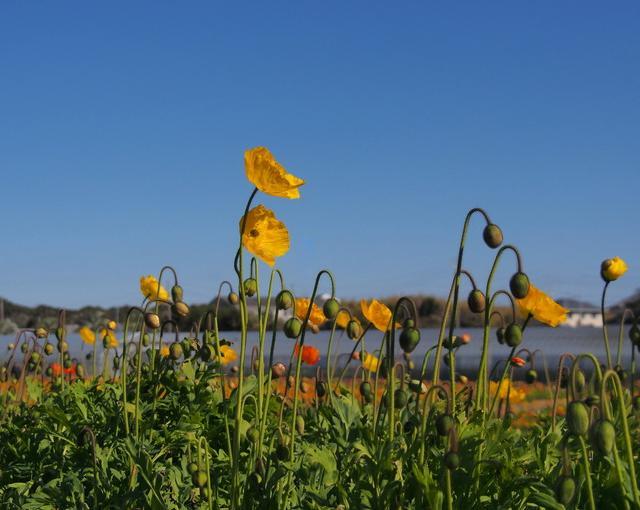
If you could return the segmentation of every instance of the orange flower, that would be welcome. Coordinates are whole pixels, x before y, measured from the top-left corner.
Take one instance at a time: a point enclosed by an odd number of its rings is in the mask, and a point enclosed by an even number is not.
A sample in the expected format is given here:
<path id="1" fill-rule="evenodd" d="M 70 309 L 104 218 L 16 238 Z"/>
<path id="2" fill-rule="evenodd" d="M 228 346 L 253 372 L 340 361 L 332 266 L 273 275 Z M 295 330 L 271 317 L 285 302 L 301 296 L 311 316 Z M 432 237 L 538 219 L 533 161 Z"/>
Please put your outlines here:
<path id="1" fill-rule="evenodd" d="M 524 359 L 520 357 L 515 357 L 515 356 L 511 358 L 511 364 L 518 367 L 523 367 L 526 363 Z"/>
<path id="2" fill-rule="evenodd" d="M 302 348 L 302 353 L 301 357 L 303 362 L 311 366 L 316 365 L 320 360 L 320 351 L 316 347 L 308 345 L 304 345 Z M 296 343 L 294 353 L 296 357 L 299 355 L 299 345 L 300 344 Z"/>
<path id="3" fill-rule="evenodd" d="M 312 303 L 311 313 L 309 317 L 309 324 L 317 326 L 321 325 L 327 320 L 321 308 L 314 303 Z M 295 313 L 298 318 L 303 321 L 306 317 L 310 304 L 310 300 L 306 298 L 297 298 L 295 301 Z"/>
<path id="4" fill-rule="evenodd" d="M 391 310 L 386 305 L 374 299 L 368 304 L 365 300 L 361 300 L 360 304 L 362 313 L 366 319 L 374 325 L 380 331 L 385 332 L 390 329 L 392 316 Z"/>

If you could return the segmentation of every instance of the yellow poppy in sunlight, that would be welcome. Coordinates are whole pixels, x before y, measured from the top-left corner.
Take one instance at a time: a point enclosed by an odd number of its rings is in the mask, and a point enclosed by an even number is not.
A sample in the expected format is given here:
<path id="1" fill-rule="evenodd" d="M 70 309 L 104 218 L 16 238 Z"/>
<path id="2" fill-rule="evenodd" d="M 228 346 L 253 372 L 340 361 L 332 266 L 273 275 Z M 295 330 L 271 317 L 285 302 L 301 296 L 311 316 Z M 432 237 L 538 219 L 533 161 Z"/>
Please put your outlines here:
<path id="1" fill-rule="evenodd" d="M 512 384 L 510 380 L 504 379 L 500 387 L 500 391 L 499 396 L 500 399 L 506 399 L 508 395 L 511 403 L 518 403 L 524 401 L 527 393 L 523 390 L 516 387 Z M 499 384 L 498 382 L 490 381 L 490 391 L 493 396 L 497 391 Z"/>
<path id="2" fill-rule="evenodd" d="M 220 351 L 221 355 L 220 362 L 223 365 L 227 365 L 237 360 L 238 356 L 237 352 L 231 347 L 227 345 L 220 346 Z"/>
<path id="3" fill-rule="evenodd" d="M 528 295 L 525 298 L 516 300 L 519 307 L 525 314 L 530 314 L 538 321 L 552 327 L 556 327 L 566 321 L 569 310 L 563 307 L 552 299 L 549 295 L 540 290 L 530 283 Z"/>
<path id="4" fill-rule="evenodd" d="M 305 183 L 303 180 L 287 172 L 275 159 L 271 152 L 266 147 L 257 147 L 245 151 L 244 160 L 247 179 L 262 192 L 274 196 L 292 199 L 296 199 L 300 196 L 298 188 Z"/>
<path id="5" fill-rule="evenodd" d="M 362 362 L 362 367 L 366 370 L 370 372 L 376 372 L 378 368 L 379 363 L 379 359 L 375 356 L 365 352 L 364 358 Z"/>
<path id="6" fill-rule="evenodd" d="M 160 348 L 159 353 L 161 357 L 166 358 L 170 355 L 170 349 L 168 345 L 167 344 L 163 344 Z"/>
<path id="7" fill-rule="evenodd" d="M 248 251 L 269 265 L 273 267 L 276 258 L 286 254 L 289 249 L 290 243 L 288 230 L 285 225 L 276 218 L 273 212 L 262 205 L 258 206 L 250 210 L 247 215 L 242 236 L 242 244 Z M 243 225 L 243 219 L 240 219 L 240 226 L 241 230 Z"/>
<path id="8" fill-rule="evenodd" d="M 165 288 L 161 285 L 159 285 L 158 280 L 152 275 L 148 275 L 140 278 L 140 288 L 141 292 L 145 298 L 152 300 L 158 299 L 163 300 L 169 300 L 169 295 Z"/>
<path id="9" fill-rule="evenodd" d="M 110 330 L 103 328 L 100 332 L 100 334 L 103 339 L 103 343 L 106 347 L 111 348 L 117 348 L 119 344 L 116 336 L 114 332 Z"/>
<path id="10" fill-rule="evenodd" d="M 309 324 L 313 325 L 318 326 L 322 325 L 326 320 L 326 318 L 321 308 L 320 308 L 313 302 L 309 319 Z M 309 308 L 310 300 L 306 298 L 296 298 L 295 303 L 295 314 L 299 319 L 304 321 Z"/>
<path id="11" fill-rule="evenodd" d="M 620 277 L 629 269 L 625 261 L 619 257 L 613 257 L 615 258 L 607 259 L 602 262 L 601 269 L 601 273 L 603 278 L 608 282 L 617 280 Z"/>
<path id="12" fill-rule="evenodd" d="M 390 329 L 392 316 L 391 310 L 384 304 L 374 299 L 373 298 L 369 304 L 365 300 L 361 300 L 360 304 L 362 313 L 366 319 L 374 325 L 380 331 L 385 332 Z"/>
<path id="13" fill-rule="evenodd" d="M 83 326 L 78 332 L 81 339 L 85 344 L 93 345 L 95 343 L 96 337 L 95 332 L 86 326 Z"/>

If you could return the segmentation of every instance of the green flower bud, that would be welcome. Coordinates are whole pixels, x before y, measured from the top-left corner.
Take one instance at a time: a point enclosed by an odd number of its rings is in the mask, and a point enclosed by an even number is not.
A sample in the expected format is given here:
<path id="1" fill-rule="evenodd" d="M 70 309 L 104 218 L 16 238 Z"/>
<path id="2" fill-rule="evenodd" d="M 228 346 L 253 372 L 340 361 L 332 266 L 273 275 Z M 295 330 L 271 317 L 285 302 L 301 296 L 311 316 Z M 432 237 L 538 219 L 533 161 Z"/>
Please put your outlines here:
<path id="1" fill-rule="evenodd" d="M 194 462 L 190 462 L 187 467 L 187 470 L 189 474 L 194 475 L 192 474 L 198 471 L 198 464 Z"/>
<path id="2" fill-rule="evenodd" d="M 454 420 L 452 416 L 448 414 L 440 414 L 436 419 L 436 429 L 439 435 L 444 437 L 448 435 L 452 429 L 454 425 Z"/>
<path id="3" fill-rule="evenodd" d="M 145 348 L 146 347 L 150 345 L 151 338 L 149 334 L 147 333 L 145 333 L 142 338 L 142 344 Z"/>
<path id="4" fill-rule="evenodd" d="M 72 360 L 70 359 L 66 359 L 65 361 L 64 359 L 63 365 L 65 369 L 68 369 L 72 367 Z"/>
<path id="5" fill-rule="evenodd" d="M 249 297 L 251 297 L 256 294 L 257 290 L 257 283 L 256 279 L 252 278 L 247 278 L 244 282 L 243 286 L 245 294 Z"/>
<path id="6" fill-rule="evenodd" d="M 372 394 L 372 389 L 371 384 L 367 381 L 363 381 L 360 385 L 360 391 L 361 395 L 366 396 L 371 396 Z"/>
<path id="7" fill-rule="evenodd" d="M 83 365 L 79 364 L 76 367 L 76 373 L 79 378 L 84 378 L 85 374 L 85 370 Z"/>
<path id="8" fill-rule="evenodd" d="M 45 328 L 41 327 L 40 327 L 35 330 L 35 334 L 38 339 L 42 339 L 48 337 L 48 332 Z"/>
<path id="9" fill-rule="evenodd" d="M 278 310 L 286 310 L 291 309 L 293 305 L 295 300 L 292 293 L 288 290 L 283 290 L 276 296 L 276 306 Z"/>
<path id="10" fill-rule="evenodd" d="M 64 353 L 68 351 L 68 343 L 65 341 L 58 341 L 57 346 L 58 351 L 62 353 Z"/>
<path id="11" fill-rule="evenodd" d="M 573 401 L 569 403 L 566 414 L 566 420 L 568 429 L 571 434 L 578 436 L 585 436 L 589 429 L 589 415 L 587 407 L 581 401 Z"/>
<path id="12" fill-rule="evenodd" d="M 511 323 L 506 327 L 504 335 L 504 339 L 506 344 L 510 347 L 517 347 L 521 343 L 522 339 L 522 331 L 519 325 L 515 323 Z"/>
<path id="13" fill-rule="evenodd" d="M 610 454 L 615 443 L 616 432 L 613 424 L 608 420 L 604 419 L 600 419 L 593 424 L 590 430 L 590 435 L 591 443 L 594 449 L 604 456 L 606 456 Z"/>
<path id="14" fill-rule="evenodd" d="M 177 361 L 183 354 L 183 350 L 182 345 L 178 342 L 173 341 L 170 346 L 170 356 L 172 359 Z"/>
<path id="15" fill-rule="evenodd" d="M 471 312 L 476 313 L 480 313 L 484 312 L 486 305 L 486 300 L 484 295 L 481 290 L 476 289 L 471 291 L 468 297 L 468 305 Z"/>
<path id="16" fill-rule="evenodd" d="M 395 406 L 397 409 L 401 409 L 405 407 L 406 406 L 408 402 L 408 398 L 407 394 L 404 390 L 399 388 L 399 389 L 395 390 L 394 395 L 394 402 Z"/>
<path id="17" fill-rule="evenodd" d="M 483 231 L 483 238 L 488 247 L 494 249 L 498 247 L 502 244 L 503 240 L 503 235 L 501 229 L 497 225 L 489 223 L 491 224 L 487 224 Z"/>
<path id="18" fill-rule="evenodd" d="M 176 284 L 172 287 L 171 291 L 172 299 L 174 303 L 182 302 L 183 300 L 183 291 L 182 287 L 177 284 Z"/>
<path id="19" fill-rule="evenodd" d="M 501 327 L 496 330 L 496 335 L 498 343 L 502 345 L 504 344 L 505 328 L 503 327 Z"/>
<path id="20" fill-rule="evenodd" d="M 30 358 L 34 363 L 38 363 L 40 361 L 41 357 L 39 353 L 35 351 L 33 353 L 32 351 Z"/>
<path id="21" fill-rule="evenodd" d="M 228 300 L 230 304 L 235 305 L 237 305 L 239 301 L 239 295 L 234 292 L 230 292 L 228 296 Z"/>
<path id="22" fill-rule="evenodd" d="M 65 328 L 61 327 L 57 327 L 55 331 L 55 335 L 58 341 L 61 341 L 66 340 L 66 333 Z"/>
<path id="23" fill-rule="evenodd" d="M 577 370 L 575 376 L 575 383 L 576 389 L 578 392 L 582 392 L 586 385 L 586 378 L 584 374 L 581 370 Z"/>
<path id="24" fill-rule="evenodd" d="M 520 299 L 525 298 L 528 294 L 530 285 L 528 276 L 522 272 L 516 272 L 511 278 L 509 284 L 511 292 L 515 298 Z"/>
<path id="25" fill-rule="evenodd" d="M 144 319 L 146 326 L 150 329 L 158 329 L 160 326 L 160 320 L 159 316 L 155 313 L 151 312 L 146 312 L 144 315 Z"/>
<path id="26" fill-rule="evenodd" d="M 200 349 L 199 353 L 200 359 L 204 362 L 208 362 L 213 360 L 215 355 L 215 354 L 214 350 L 211 345 L 205 343 Z"/>
<path id="27" fill-rule="evenodd" d="M 327 319 L 331 320 L 335 319 L 339 311 L 340 307 L 339 302 L 335 298 L 331 298 L 326 300 L 323 306 L 323 313 Z"/>
<path id="28" fill-rule="evenodd" d="M 347 332 L 348 337 L 353 340 L 357 339 L 360 336 L 361 332 L 361 327 L 359 323 L 359 322 L 354 319 L 353 319 L 348 322 L 346 330 Z"/>
<path id="29" fill-rule="evenodd" d="M 257 443 L 260 434 L 259 430 L 256 427 L 252 426 L 246 431 L 247 439 L 252 443 Z"/>
<path id="30" fill-rule="evenodd" d="M 44 351 L 46 355 L 50 355 L 53 354 L 54 350 L 54 345 L 48 342 L 44 345 Z"/>
<path id="31" fill-rule="evenodd" d="M 316 384 L 316 394 L 319 398 L 323 398 L 326 395 L 327 389 L 326 383 L 323 381 L 318 381 Z"/>
<path id="32" fill-rule="evenodd" d="M 286 336 L 291 339 L 297 338 L 300 334 L 302 330 L 302 322 L 296 317 L 292 317 L 286 321 L 283 328 Z"/>
<path id="33" fill-rule="evenodd" d="M 538 376 L 537 371 L 533 369 L 529 369 L 525 375 L 525 379 L 528 384 L 532 384 L 537 381 Z"/>
<path id="34" fill-rule="evenodd" d="M 559 503 L 565 506 L 569 505 L 573 499 L 575 494 L 576 486 L 574 479 L 570 476 L 563 475 L 559 479 L 556 486 L 555 491 L 556 497 Z"/>
<path id="35" fill-rule="evenodd" d="M 305 423 L 304 419 L 301 415 L 297 415 L 296 418 L 295 422 L 296 430 L 299 435 L 303 435 L 304 433 L 305 427 Z"/>
<path id="36" fill-rule="evenodd" d="M 415 322 L 413 319 L 409 318 L 406 318 L 403 324 L 403 328 L 407 329 L 410 328 L 414 328 L 415 326 Z"/>
<path id="37" fill-rule="evenodd" d="M 460 461 L 458 453 L 453 451 L 449 451 L 445 454 L 444 461 L 444 465 L 450 470 L 454 470 L 459 467 Z"/>
<path id="38" fill-rule="evenodd" d="M 413 351 L 416 347 L 419 342 L 420 338 L 420 333 L 418 329 L 413 327 L 403 329 L 399 341 L 401 347 L 405 353 L 409 353 Z"/>
<path id="39" fill-rule="evenodd" d="M 192 474 L 192 481 L 193 483 L 196 487 L 201 488 L 206 486 L 208 481 L 208 477 L 206 473 L 203 470 L 199 470 Z"/>
<path id="40" fill-rule="evenodd" d="M 632 343 L 636 346 L 640 346 L 640 327 L 639 327 L 635 324 L 630 328 L 629 333 L 629 337 Z"/>

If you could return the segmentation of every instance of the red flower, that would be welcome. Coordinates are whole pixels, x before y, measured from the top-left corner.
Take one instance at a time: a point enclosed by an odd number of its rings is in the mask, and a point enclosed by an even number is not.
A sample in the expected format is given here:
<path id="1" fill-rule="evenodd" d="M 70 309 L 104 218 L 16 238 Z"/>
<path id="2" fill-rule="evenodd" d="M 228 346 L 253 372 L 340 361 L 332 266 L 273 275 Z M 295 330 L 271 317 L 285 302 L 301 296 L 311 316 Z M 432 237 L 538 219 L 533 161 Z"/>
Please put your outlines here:
<path id="1" fill-rule="evenodd" d="M 55 362 L 51 364 L 52 372 L 54 376 L 60 376 L 63 372 L 68 375 L 76 375 L 76 365 L 73 365 L 69 368 L 65 368 L 63 369 L 60 364 L 60 363 Z"/>
<path id="2" fill-rule="evenodd" d="M 523 367 L 526 363 L 524 359 L 519 357 L 512 357 L 511 360 L 511 362 L 514 366 Z"/>
<path id="3" fill-rule="evenodd" d="M 302 353 L 301 357 L 303 362 L 311 366 L 317 364 L 320 360 L 320 351 L 315 347 L 308 345 L 304 345 L 302 348 Z M 299 344 L 296 343 L 294 353 L 297 358 L 299 351 Z"/>

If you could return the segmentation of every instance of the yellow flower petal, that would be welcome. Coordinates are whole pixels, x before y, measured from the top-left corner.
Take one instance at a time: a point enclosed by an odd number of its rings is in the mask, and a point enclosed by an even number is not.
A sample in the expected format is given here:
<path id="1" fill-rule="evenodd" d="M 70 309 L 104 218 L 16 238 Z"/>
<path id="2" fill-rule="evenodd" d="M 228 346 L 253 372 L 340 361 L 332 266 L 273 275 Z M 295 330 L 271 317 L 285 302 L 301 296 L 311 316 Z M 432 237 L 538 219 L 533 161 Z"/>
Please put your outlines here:
<path id="1" fill-rule="evenodd" d="M 152 300 L 158 299 L 163 300 L 169 300 L 169 295 L 165 288 L 161 285 L 159 285 L 158 280 L 152 275 L 148 275 L 140 278 L 140 288 L 141 292 L 145 298 Z"/>
<path id="2" fill-rule="evenodd" d="M 345 329 L 346 329 L 347 326 L 351 318 L 350 314 L 346 311 L 344 310 L 340 310 L 335 320 L 338 327 Z M 357 320 L 354 316 L 354 320 L 356 320 L 357 322 Z"/>
<path id="3" fill-rule="evenodd" d="M 537 288 L 532 284 L 530 284 L 529 291 L 525 298 L 516 300 L 519 307 L 525 314 L 531 314 L 537 320 L 552 327 L 556 327 L 566 321 L 569 310 L 561 306 L 545 293 Z"/>
<path id="4" fill-rule="evenodd" d="M 91 345 L 95 343 L 96 337 L 94 331 L 89 328 L 85 326 L 83 326 L 78 332 L 81 339 L 85 344 L 87 344 Z"/>
<path id="5" fill-rule="evenodd" d="M 362 367 L 366 370 L 370 372 L 376 372 L 378 368 L 379 363 L 379 359 L 375 356 L 365 352 L 364 359 L 362 362 Z"/>
<path id="6" fill-rule="evenodd" d="M 220 362 L 223 365 L 227 365 L 235 361 L 238 357 L 237 352 L 231 347 L 227 345 L 220 346 L 220 351 L 221 355 Z"/>
<path id="7" fill-rule="evenodd" d="M 266 147 L 256 147 L 245 152 L 244 158 L 246 175 L 249 181 L 261 191 L 267 194 L 274 196 L 292 199 L 297 199 L 300 195 L 298 189 L 305 181 L 287 172 L 275 159 L 271 152 Z"/>
<path id="8" fill-rule="evenodd" d="M 306 298 L 297 298 L 295 301 L 295 311 L 296 315 L 299 319 L 304 321 L 309 308 L 310 300 Z M 313 302 L 311 312 L 309 319 L 309 323 L 313 325 L 320 326 L 327 320 L 322 310 Z"/>
<path id="9" fill-rule="evenodd" d="M 361 310 L 366 319 L 374 325 L 380 331 L 385 332 L 390 329 L 392 316 L 391 310 L 386 305 L 374 299 L 369 304 L 365 300 L 361 300 Z"/>
<path id="10" fill-rule="evenodd" d="M 272 267 L 275 263 L 275 259 L 287 253 L 290 245 L 289 234 L 285 224 L 276 219 L 274 212 L 259 204 L 258 206 L 250 210 L 247 215 L 242 238 L 242 244 L 248 251 Z M 243 220 L 241 217 L 240 224 L 240 228 L 242 229 Z"/>
<path id="11" fill-rule="evenodd" d="M 166 358 L 168 357 L 170 353 L 170 349 L 168 345 L 164 344 L 160 347 L 160 349 L 159 353 L 161 357 Z"/>
<path id="12" fill-rule="evenodd" d="M 604 277 L 607 281 L 612 281 L 616 280 L 624 274 L 628 269 L 628 267 L 625 261 L 619 257 L 615 257 L 610 259 L 605 260 L 602 264 L 602 273 Z"/>

